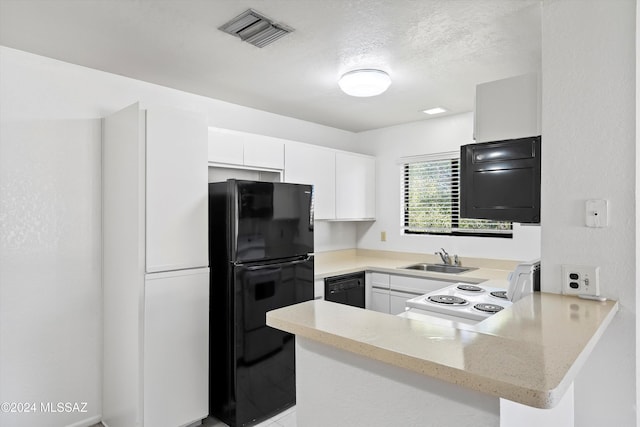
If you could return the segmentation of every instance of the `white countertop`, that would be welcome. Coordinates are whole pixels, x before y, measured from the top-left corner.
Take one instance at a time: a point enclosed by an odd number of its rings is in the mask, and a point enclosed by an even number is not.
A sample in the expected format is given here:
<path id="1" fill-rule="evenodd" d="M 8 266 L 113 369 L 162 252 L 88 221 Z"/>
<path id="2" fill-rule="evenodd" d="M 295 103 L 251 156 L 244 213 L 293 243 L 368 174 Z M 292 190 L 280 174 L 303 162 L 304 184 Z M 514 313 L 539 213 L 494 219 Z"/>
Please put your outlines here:
<path id="1" fill-rule="evenodd" d="M 517 265 L 518 261 L 500 260 L 461 257 L 460 260 L 463 267 L 473 267 L 478 269 L 458 274 L 439 273 L 405 269 L 401 268 L 416 263 L 442 263 L 437 255 L 354 249 L 320 253 L 315 254 L 315 280 L 322 279 L 326 277 L 366 270 L 392 274 L 399 274 L 411 276 L 472 283 L 479 283 L 489 280 L 506 280 L 508 275 Z"/>
<path id="2" fill-rule="evenodd" d="M 474 326 L 474 330 L 443 326 L 319 300 L 310 301 L 267 312 L 267 324 L 272 327 L 367 357 L 495 396 L 538 408 L 551 408 L 557 404 L 571 384 L 618 309 L 616 301 L 597 302 L 555 294 L 536 293 L 524 298 L 486 320 Z"/>

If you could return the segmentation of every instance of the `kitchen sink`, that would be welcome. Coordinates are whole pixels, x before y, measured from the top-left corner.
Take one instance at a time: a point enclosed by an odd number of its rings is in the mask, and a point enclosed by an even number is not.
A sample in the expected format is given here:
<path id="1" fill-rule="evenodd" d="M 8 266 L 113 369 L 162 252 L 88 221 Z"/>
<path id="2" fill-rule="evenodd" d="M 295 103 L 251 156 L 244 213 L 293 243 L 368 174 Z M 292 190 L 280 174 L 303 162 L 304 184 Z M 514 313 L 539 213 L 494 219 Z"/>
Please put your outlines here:
<path id="1" fill-rule="evenodd" d="M 418 263 L 420 264 L 415 264 L 404 267 L 401 269 L 406 269 L 423 271 L 443 273 L 457 274 L 469 271 L 475 270 L 478 268 L 470 267 L 464 267 L 445 264 L 440 264 Z"/>

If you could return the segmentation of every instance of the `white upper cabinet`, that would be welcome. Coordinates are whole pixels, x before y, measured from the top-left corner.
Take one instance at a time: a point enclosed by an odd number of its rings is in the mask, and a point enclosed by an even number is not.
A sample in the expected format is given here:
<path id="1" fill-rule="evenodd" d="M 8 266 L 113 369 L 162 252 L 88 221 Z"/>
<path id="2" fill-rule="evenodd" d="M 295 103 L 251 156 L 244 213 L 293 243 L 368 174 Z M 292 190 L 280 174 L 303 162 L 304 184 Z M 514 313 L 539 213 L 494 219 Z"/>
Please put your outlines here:
<path id="1" fill-rule="evenodd" d="M 208 128 L 208 158 L 209 162 L 229 164 L 243 165 L 244 161 L 244 134 L 230 130 L 214 128 Z"/>
<path id="2" fill-rule="evenodd" d="M 208 158 L 209 162 L 258 168 L 282 170 L 284 167 L 284 140 L 276 138 L 238 131 L 210 127 L 208 131 Z"/>
<path id="3" fill-rule="evenodd" d="M 476 99 L 474 128 L 474 139 L 479 143 L 541 135 L 541 95 L 539 77 L 538 73 L 533 73 L 476 85 Z"/>
<path id="4" fill-rule="evenodd" d="M 284 149 L 285 145 L 283 140 L 276 138 L 254 134 L 246 134 L 244 144 L 244 165 L 249 167 L 276 169 L 280 170 L 284 169 Z"/>
<path id="5" fill-rule="evenodd" d="M 154 108 L 146 111 L 146 272 L 155 272 L 208 266 L 208 238 L 206 233 L 208 217 L 207 125 L 204 115 L 172 109 Z"/>
<path id="6" fill-rule="evenodd" d="M 234 165 L 250 169 L 284 170 L 284 181 L 292 183 L 309 184 L 314 185 L 314 218 L 318 220 L 369 220 L 375 218 L 375 157 L 346 152 L 319 146 L 238 131 L 209 127 L 208 132 L 208 161 L 215 164 Z"/>
<path id="7" fill-rule="evenodd" d="M 375 216 L 375 158 L 363 155 L 338 151 L 336 154 L 336 219 L 344 220 L 363 219 L 373 219 Z"/>
<path id="8" fill-rule="evenodd" d="M 314 186 L 314 219 L 336 219 L 336 205 L 335 192 L 336 184 L 335 151 L 330 149 L 301 143 L 287 143 L 285 151 L 285 181 L 291 183 L 310 184 Z"/>
<path id="9" fill-rule="evenodd" d="M 285 151 L 285 181 L 295 183 L 313 184 L 314 188 L 314 206 L 315 220 L 371 220 L 375 218 L 375 158 L 370 156 L 331 149 L 308 144 L 291 142 L 286 144 Z"/>

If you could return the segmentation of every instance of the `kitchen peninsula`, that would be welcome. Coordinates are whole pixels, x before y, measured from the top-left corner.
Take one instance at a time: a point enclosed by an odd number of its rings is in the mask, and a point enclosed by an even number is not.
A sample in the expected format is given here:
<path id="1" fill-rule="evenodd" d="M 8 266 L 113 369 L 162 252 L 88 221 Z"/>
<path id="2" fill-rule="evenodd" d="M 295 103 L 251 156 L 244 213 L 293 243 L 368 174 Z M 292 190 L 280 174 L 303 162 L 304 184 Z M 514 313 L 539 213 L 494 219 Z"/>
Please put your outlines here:
<path id="1" fill-rule="evenodd" d="M 618 310 L 616 301 L 596 302 L 557 294 L 535 293 L 516 302 L 510 307 L 469 329 L 442 326 L 324 301 L 311 301 L 267 313 L 267 325 L 296 334 L 297 394 L 297 424 L 306 426 L 341 425 L 387 426 L 391 425 L 484 426 L 573 426 L 573 380 Z"/>

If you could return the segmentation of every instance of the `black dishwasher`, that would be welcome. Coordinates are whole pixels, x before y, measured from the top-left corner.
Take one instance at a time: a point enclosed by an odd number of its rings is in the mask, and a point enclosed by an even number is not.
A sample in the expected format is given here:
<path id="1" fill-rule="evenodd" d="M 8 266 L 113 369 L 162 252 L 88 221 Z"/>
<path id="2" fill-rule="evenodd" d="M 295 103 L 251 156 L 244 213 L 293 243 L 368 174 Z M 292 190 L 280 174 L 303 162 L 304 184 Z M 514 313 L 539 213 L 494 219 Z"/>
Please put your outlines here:
<path id="1" fill-rule="evenodd" d="M 334 276 L 325 278 L 325 300 L 362 308 L 365 308 L 365 276 L 364 272 L 357 272 L 338 276 Z"/>

